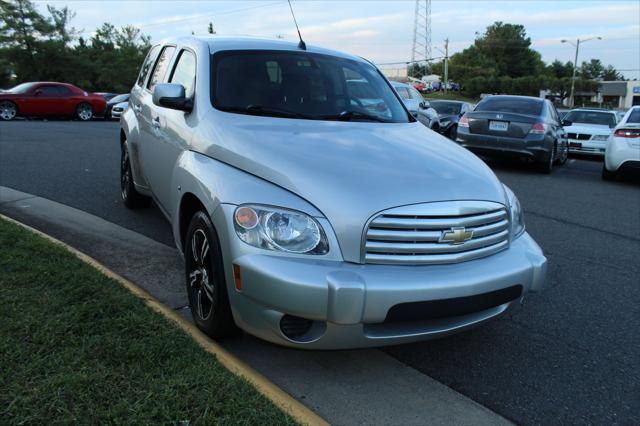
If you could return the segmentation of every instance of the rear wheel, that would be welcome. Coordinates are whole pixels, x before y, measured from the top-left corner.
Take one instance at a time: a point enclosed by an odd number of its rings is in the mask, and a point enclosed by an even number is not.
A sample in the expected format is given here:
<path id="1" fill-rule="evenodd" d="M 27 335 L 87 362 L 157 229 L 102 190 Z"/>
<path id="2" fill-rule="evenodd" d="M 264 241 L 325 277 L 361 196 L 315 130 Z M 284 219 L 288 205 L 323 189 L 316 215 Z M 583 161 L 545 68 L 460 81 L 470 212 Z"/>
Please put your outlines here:
<path id="1" fill-rule="evenodd" d="M 451 140 L 455 141 L 457 137 L 457 125 L 455 124 L 453 125 L 452 125 L 448 132 L 448 136 Z"/>
<path id="2" fill-rule="evenodd" d="M 136 190 L 133 179 L 131 168 L 130 159 L 126 142 L 122 144 L 121 153 L 120 183 L 121 185 L 121 196 L 126 207 L 133 209 L 149 206 L 151 199 L 141 194 Z"/>
<path id="3" fill-rule="evenodd" d="M 540 164 L 540 170 L 542 173 L 549 174 L 552 172 L 554 163 L 555 153 L 555 147 L 556 149 L 555 145 L 549 152 L 547 152 L 542 161 Z"/>
<path id="4" fill-rule="evenodd" d="M 198 211 L 194 215 L 190 223 L 185 240 L 185 263 L 186 287 L 190 307 L 194 321 L 201 330 L 211 337 L 216 338 L 231 334 L 237 330 L 231 311 L 227 291 L 223 265 L 223 261 L 218 238 L 209 216 L 204 211 Z"/>
<path id="5" fill-rule="evenodd" d="M 0 103 L 0 118 L 5 121 L 9 121 L 16 117 L 17 113 L 17 108 L 16 104 L 10 101 L 4 101 Z"/>
<path id="6" fill-rule="evenodd" d="M 83 121 L 87 121 L 91 119 L 93 115 L 93 111 L 91 105 L 87 103 L 83 102 L 84 103 L 79 104 L 76 109 L 76 114 L 77 118 Z"/>
<path id="7" fill-rule="evenodd" d="M 607 169 L 605 164 L 604 166 L 603 164 L 602 173 L 602 179 L 608 181 L 613 181 L 615 180 L 617 176 L 616 172 L 612 172 Z"/>

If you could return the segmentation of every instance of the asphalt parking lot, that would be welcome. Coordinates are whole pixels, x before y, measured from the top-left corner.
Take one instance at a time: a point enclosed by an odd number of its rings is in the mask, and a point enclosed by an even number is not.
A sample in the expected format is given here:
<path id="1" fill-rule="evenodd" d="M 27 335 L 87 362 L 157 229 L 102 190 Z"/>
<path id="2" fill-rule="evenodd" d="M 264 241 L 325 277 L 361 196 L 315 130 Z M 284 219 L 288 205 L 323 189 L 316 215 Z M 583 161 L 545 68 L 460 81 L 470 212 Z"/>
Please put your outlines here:
<path id="1" fill-rule="evenodd" d="M 555 169 L 551 175 L 542 175 L 526 165 L 508 162 L 490 162 L 491 166 L 501 179 L 515 191 L 523 205 L 528 231 L 543 248 L 549 260 L 548 285 L 542 293 L 530 296 L 522 310 L 466 333 L 440 340 L 387 348 L 385 352 L 519 424 L 603 423 L 640 424 L 640 414 L 640 260 L 640 184 L 636 178 L 607 183 L 600 179 L 601 161 L 590 159 L 572 158 L 566 166 Z M 48 198 L 91 213 L 168 245 L 173 245 L 170 227 L 156 208 L 133 212 L 125 209 L 120 200 L 118 174 L 119 168 L 118 123 L 112 122 L 21 121 L 0 124 L 0 185 Z"/>

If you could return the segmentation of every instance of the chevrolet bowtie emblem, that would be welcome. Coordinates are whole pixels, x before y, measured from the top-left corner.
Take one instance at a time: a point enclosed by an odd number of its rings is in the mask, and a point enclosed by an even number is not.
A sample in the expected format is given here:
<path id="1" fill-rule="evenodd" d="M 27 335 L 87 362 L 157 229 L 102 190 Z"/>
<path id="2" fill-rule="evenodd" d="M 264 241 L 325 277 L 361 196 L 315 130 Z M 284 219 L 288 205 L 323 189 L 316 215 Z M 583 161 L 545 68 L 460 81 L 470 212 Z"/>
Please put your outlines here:
<path id="1" fill-rule="evenodd" d="M 470 240 L 473 236 L 473 230 L 469 231 L 462 227 L 455 227 L 450 229 L 452 230 L 443 231 L 439 240 L 440 243 L 448 243 L 454 245 L 462 244 L 466 241 Z"/>

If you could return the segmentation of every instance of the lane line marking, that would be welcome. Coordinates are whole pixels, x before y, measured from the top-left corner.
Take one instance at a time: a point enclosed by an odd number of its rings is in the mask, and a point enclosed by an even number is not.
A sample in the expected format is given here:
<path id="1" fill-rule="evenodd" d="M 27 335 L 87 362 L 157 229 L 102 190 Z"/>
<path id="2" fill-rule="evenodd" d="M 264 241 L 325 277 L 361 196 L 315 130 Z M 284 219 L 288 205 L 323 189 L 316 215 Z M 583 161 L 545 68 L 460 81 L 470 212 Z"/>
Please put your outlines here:
<path id="1" fill-rule="evenodd" d="M 177 312 L 163 304 L 149 293 L 135 284 L 111 270 L 96 260 L 71 246 L 49 235 L 30 226 L 4 215 L 0 213 L 0 218 L 17 225 L 57 245 L 61 246 L 81 260 L 115 281 L 124 287 L 141 300 L 149 307 L 171 321 L 188 334 L 204 349 L 215 356 L 220 363 L 232 373 L 245 379 L 259 392 L 275 405 L 302 424 L 313 426 L 324 426 L 329 424 L 317 414 L 291 396 L 264 376 L 233 355 L 203 333 L 193 324 L 181 317 Z"/>

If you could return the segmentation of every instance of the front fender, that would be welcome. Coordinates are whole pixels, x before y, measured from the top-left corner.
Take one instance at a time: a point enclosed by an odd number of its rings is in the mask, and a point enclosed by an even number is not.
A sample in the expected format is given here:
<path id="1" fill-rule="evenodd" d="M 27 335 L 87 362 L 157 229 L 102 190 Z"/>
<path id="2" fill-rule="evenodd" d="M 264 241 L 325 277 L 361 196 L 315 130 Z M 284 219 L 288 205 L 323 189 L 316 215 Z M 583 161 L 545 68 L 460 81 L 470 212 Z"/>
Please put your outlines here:
<path id="1" fill-rule="evenodd" d="M 142 165 L 140 161 L 140 143 L 141 135 L 138 121 L 132 108 L 127 108 L 123 113 L 120 120 L 121 129 L 125 136 L 129 151 L 129 155 L 134 183 L 138 191 L 145 195 L 150 195 L 146 178 L 144 174 Z"/>
<path id="2" fill-rule="evenodd" d="M 322 218 L 321 212 L 311 204 L 287 190 L 267 181 L 212 158 L 193 151 L 184 151 L 178 159 L 172 180 L 172 188 L 176 188 L 171 205 L 175 209 L 172 213 L 172 227 L 177 247 L 181 250 L 180 221 L 180 207 L 182 199 L 186 194 L 191 194 L 197 197 L 205 207 L 210 217 L 215 218 L 214 213 L 221 204 L 227 204 L 238 205 L 248 203 L 280 206 L 300 211 L 315 217 Z"/>

